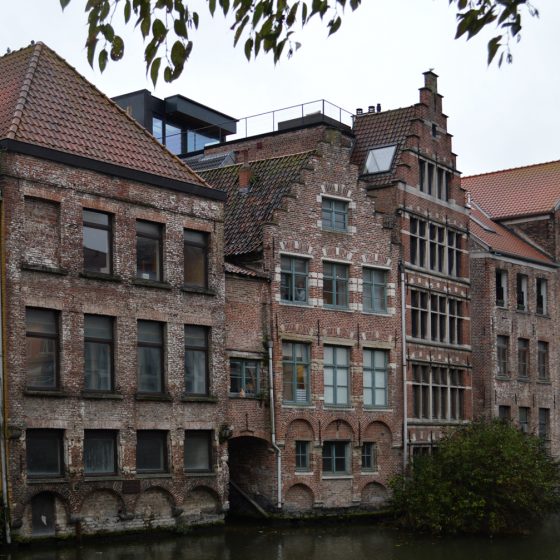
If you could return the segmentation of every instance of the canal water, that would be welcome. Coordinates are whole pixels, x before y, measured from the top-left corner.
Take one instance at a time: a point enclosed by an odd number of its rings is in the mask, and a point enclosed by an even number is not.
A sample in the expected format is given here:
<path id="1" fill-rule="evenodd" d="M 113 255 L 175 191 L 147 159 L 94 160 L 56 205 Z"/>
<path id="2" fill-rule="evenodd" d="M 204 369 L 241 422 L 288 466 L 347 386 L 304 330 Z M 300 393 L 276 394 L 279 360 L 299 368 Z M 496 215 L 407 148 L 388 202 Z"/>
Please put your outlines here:
<path id="1" fill-rule="evenodd" d="M 560 524 L 556 521 L 546 524 L 533 536 L 499 538 L 459 537 L 445 538 L 411 535 L 407 533 L 374 525 L 338 525 L 287 527 L 229 526 L 207 532 L 178 537 L 165 536 L 147 541 L 141 537 L 135 540 L 117 541 L 105 541 L 101 538 L 83 544 L 24 547 L 8 551 L 0 551 L 0 560 L 248 560 L 560 560 Z"/>

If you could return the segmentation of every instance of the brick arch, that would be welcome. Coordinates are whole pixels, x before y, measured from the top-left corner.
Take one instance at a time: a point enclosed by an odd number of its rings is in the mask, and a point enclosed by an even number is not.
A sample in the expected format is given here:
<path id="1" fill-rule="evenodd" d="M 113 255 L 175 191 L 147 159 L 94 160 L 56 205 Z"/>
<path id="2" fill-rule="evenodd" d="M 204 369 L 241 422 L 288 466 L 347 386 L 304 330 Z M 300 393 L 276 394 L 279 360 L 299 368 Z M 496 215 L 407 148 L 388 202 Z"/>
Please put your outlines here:
<path id="1" fill-rule="evenodd" d="M 166 489 L 160 486 L 150 486 L 137 497 L 134 508 L 135 516 L 146 521 L 169 519 L 173 518 L 173 510 L 175 506 L 175 500 L 171 493 Z"/>
<path id="2" fill-rule="evenodd" d="M 340 419 L 336 419 L 329 423 L 323 431 L 322 438 L 324 440 L 335 440 L 337 439 L 354 441 L 354 430 L 351 425 L 347 421 Z"/>
<path id="3" fill-rule="evenodd" d="M 286 433 L 286 437 L 296 439 L 309 440 L 314 441 L 314 431 L 313 427 L 309 421 L 304 419 L 295 419 L 290 422 L 287 428 Z"/>
<path id="4" fill-rule="evenodd" d="M 375 441 L 381 444 L 392 444 L 392 434 L 391 430 L 388 425 L 383 422 L 379 421 L 373 421 L 367 425 L 362 434 L 362 439 L 367 440 Z"/>
<path id="5" fill-rule="evenodd" d="M 199 485 L 192 489 L 187 493 L 184 504 L 185 512 L 190 515 L 197 514 L 201 515 L 206 514 L 219 513 L 220 509 L 220 498 L 217 492 L 211 488 L 203 485 Z"/>
<path id="6" fill-rule="evenodd" d="M 94 489 L 86 495 L 82 501 L 80 508 L 80 514 L 82 523 L 82 527 L 85 532 L 94 532 L 99 531 L 99 525 L 110 526 L 120 521 L 119 514 L 125 511 L 123 498 L 117 493 L 111 489 Z"/>
<path id="7" fill-rule="evenodd" d="M 369 482 L 361 489 L 361 505 L 368 507 L 379 507 L 385 504 L 389 496 L 389 492 L 385 486 L 377 482 Z"/>
<path id="8" fill-rule="evenodd" d="M 308 511 L 312 509 L 314 501 L 314 493 L 310 487 L 302 483 L 298 483 L 290 487 L 285 494 L 284 507 L 285 511 L 296 511 L 300 512 L 304 511 Z"/>
<path id="9" fill-rule="evenodd" d="M 58 528 L 62 527 L 64 529 L 68 527 L 70 516 L 70 504 L 67 498 L 60 492 L 48 490 L 41 490 L 32 493 L 24 503 L 20 505 L 19 512 L 21 516 L 22 526 L 21 530 L 23 534 L 33 534 L 37 536 L 41 535 L 46 536 L 53 535 L 58 532 Z M 35 500 L 42 497 L 52 498 L 54 510 L 53 532 L 46 531 L 45 533 L 36 533 L 32 530 L 33 524 L 33 504 Z"/>

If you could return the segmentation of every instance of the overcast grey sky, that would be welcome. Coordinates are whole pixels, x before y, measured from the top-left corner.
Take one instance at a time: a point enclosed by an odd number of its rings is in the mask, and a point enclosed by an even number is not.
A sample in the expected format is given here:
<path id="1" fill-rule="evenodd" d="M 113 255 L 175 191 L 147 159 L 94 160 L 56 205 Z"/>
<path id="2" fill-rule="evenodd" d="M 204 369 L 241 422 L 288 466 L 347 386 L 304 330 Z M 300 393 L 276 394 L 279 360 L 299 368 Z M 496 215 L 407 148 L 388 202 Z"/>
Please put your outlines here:
<path id="1" fill-rule="evenodd" d="M 513 46 L 514 64 L 486 67 L 486 38 L 454 41 L 455 15 L 447 0 L 363 0 L 363 5 L 355 13 L 347 12 L 339 32 L 327 40 L 325 28 L 318 21 L 301 32 L 298 39 L 304 46 L 290 59 L 284 59 L 275 66 L 270 56 L 261 56 L 255 61 L 247 62 L 241 49 L 233 49 L 233 35 L 221 16 L 211 19 L 206 13 L 205 0 L 192 0 L 192 6 L 198 5 L 202 21 L 194 39 L 194 50 L 181 78 L 172 84 L 159 83 L 154 93 L 162 97 L 179 93 L 238 118 L 257 113 L 323 98 L 352 112 L 357 108 L 380 103 L 384 110 L 410 105 L 418 100 L 418 89 L 423 83 L 422 72 L 431 68 L 439 75 L 439 90 L 444 96 L 444 112 L 449 116 L 448 129 L 454 136 L 454 150 L 458 155 L 458 167 L 465 175 L 560 159 L 560 145 L 557 133 L 560 128 L 560 30 L 560 3 L 556 0 L 533 0 L 541 15 L 539 19 L 527 19 L 521 42 Z M 63 15 L 58 0 L 3 0 L 0 4 L 0 54 L 26 46 L 32 40 L 45 42 L 105 93 L 110 96 L 145 88 L 154 91 L 145 73 L 142 42 L 138 33 L 125 34 L 125 57 L 120 63 L 110 63 L 103 75 L 88 66 L 85 53 L 86 21 L 83 11 L 85 0 L 72 0 Z"/>

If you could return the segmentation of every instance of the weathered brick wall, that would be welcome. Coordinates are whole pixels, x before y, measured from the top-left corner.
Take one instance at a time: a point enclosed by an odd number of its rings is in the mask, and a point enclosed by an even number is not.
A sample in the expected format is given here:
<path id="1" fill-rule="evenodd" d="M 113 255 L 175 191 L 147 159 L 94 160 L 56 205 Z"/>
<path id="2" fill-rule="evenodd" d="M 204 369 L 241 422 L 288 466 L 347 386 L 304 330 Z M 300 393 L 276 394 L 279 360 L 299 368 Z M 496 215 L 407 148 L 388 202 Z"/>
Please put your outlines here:
<path id="1" fill-rule="evenodd" d="M 204 506 L 210 520 L 227 507 L 227 448 L 217 438 L 226 417 L 228 370 L 225 358 L 223 243 L 223 209 L 221 203 L 24 156 L 4 154 L 2 158 L 6 275 L 6 298 L 8 403 L 10 503 L 16 535 L 29 536 L 30 498 L 42 492 L 55 492 L 66 513 L 57 517 L 57 534 L 75 533 L 79 524 L 84 532 L 120 530 L 185 522 L 180 512 L 188 510 L 193 523 L 205 520 L 204 512 L 195 511 L 201 495 L 212 496 L 212 507 Z M 25 308 L 29 306 L 58 310 L 60 330 L 60 390 L 49 395 L 25 390 Z M 106 399 L 84 397 L 84 361 L 83 322 L 85 313 L 107 315 L 115 318 L 115 394 Z M 165 398 L 147 401 L 137 399 L 136 329 L 138 319 L 161 321 L 164 325 Z M 114 276 L 106 281 L 83 276 L 82 215 L 83 207 L 110 213 L 113 217 Z M 184 400 L 184 324 L 204 325 L 210 328 L 210 393 L 217 401 Z M 64 431 L 64 477 L 59 480 L 33 480 L 26 477 L 26 430 L 30 428 L 56 428 Z M 164 284 L 158 287 L 135 284 L 135 219 L 151 220 L 164 225 Z M 83 429 L 104 429 L 118 431 L 118 477 L 86 478 L 83 472 Z M 209 295 L 183 290 L 183 227 L 209 232 Z M 168 431 L 169 474 L 157 477 L 136 474 L 136 433 L 137 429 L 155 429 Z M 184 429 L 212 430 L 213 472 L 210 476 L 187 475 L 183 470 Z M 124 484 L 139 481 L 130 493 L 123 491 Z"/>

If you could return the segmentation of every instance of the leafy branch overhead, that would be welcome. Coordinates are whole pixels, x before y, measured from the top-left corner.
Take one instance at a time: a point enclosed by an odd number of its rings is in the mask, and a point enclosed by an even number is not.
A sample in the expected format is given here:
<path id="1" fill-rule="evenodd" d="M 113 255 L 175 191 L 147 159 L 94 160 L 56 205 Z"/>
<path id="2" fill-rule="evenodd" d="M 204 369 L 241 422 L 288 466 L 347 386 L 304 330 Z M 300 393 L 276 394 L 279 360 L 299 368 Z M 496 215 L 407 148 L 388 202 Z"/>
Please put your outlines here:
<path id="1" fill-rule="evenodd" d="M 165 81 L 172 82 L 180 76 L 193 48 L 192 34 L 198 29 L 200 21 L 199 12 L 191 10 L 189 0 L 87 0 L 85 10 L 88 15 L 88 33 L 86 43 L 88 61 L 93 68 L 96 62 L 102 72 L 110 59 L 116 62 L 123 57 L 125 46 L 122 36 L 117 33 L 119 26 L 114 22 L 115 15 L 122 16 L 126 26 L 134 22 L 145 40 L 144 60 L 154 86 L 162 70 Z M 355 11 L 363 0 L 292 0 L 205 0 L 210 17 L 215 15 L 217 8 L 232 19 L 233 45 L 243 44 L 244 53 L 248 60 L 262 52 L 271 53 L 276 63 L 284 53 L 289 57 L 301 46 L 293 37 L 296 29 L 302 28 L 317 14 L 325 23 L 330 36 L 341 27 L 345 7 Z M 524 13 L 538 17 L 538 11 L 526 0 L 448 0 L 450 5 L 456 5 L 458 22 L 456 38 L 466 35 L 468 40 L 491 24 L 495 23 L 498 33 L 488 41 L 488 64 L 500 53 L 498 64 L 513 60 L 508 42 L 514 38 L 519 39 Z M 72 0 L 59 0 L 63 10 Z"/>

